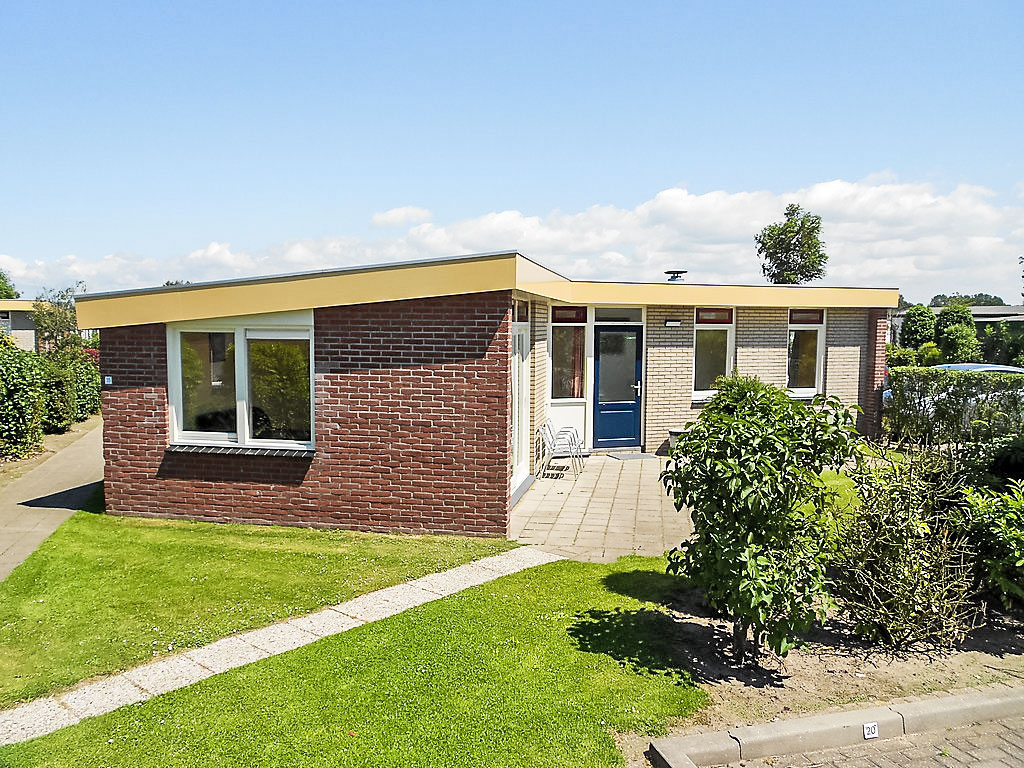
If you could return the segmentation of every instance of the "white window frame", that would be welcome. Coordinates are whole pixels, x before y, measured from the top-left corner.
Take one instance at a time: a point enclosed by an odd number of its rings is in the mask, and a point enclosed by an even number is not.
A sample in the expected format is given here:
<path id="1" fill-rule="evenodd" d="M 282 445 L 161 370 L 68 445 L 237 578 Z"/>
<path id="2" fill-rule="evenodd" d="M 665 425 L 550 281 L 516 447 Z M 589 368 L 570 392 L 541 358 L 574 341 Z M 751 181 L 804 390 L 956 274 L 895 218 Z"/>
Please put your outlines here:
<path id="1" fill-rule="evenodd" d="M 248 316 L 167 324 L 168 376 L 168 394 L 172 445 L 189 445 L 298 450 L 312 450 L 315 446 L 314 338 L 311 311 Z M 250 432 L 248 340 L 285 339 L 307 340 L 309 344 L 310 427 L 311 433 L 309 442 L 301 441 L 254 439 Z M 235 349 L 235 388 L 237 433 L 198 432 L 183 429 L 181 338 L 182 332 L 233 333 Z"/>
<path id="2" fill-rule="evenodd" d="M 694 329 L 691 385 L 693 402 L 705 401 L 717 394 L 718 390 L 714 389 L 702 390 L 696 389 L 697 355 L 697 334 L 704 331 L 720 330 L 727 330 L 727 339 L 725 375 L 729 375 L 735 367 L 735 332 L 737 311 L 735 307 L 702 306 L 693 308 L 693 325 Z M 728 324 L 722 323 L 697 323 L 698 313 L 702 309 L 731 309 L 732 322 Z"/>
<path id="3" fill-rule="evenodd" d="M 547 353 L 548 363 L 547 367 L 548 379 L 548 397 L 549 403 L 562 404 L 587 404 L 587 389 L 588 383 L 591 379 L 588 369 L 589 356 L 593 353 L 588 353 L 592 345 L 593 324 L 589 321 L 592 316 L 592 307 L 576 304 L 551 304 L 549 308 Z M 584 332 L 584 362 L 582 387 L 583 397 L 553 397 L 554 380 L 553 339 L 555 327 L 565 327 L 582 328 Z M 585 320 L 576 322 L 553 322 L 554 308 L 565 306 L 582 307 L 586 310 Z"/>
<path id="4" fill-rule="evenodd" d="M 827 317 L 827 309 L 822 308 L 822 322 L 817 324 L 797 323 L 788 323 L 787 334 L 787 354 L 786 359 L 787 387 L 791 397 L 795 399 L 809 399 L 823 392 L 824 386 L 825 336 Z M 817 331 L 815 386 L 811 388 L 789 388 L 790 350 L 790 334 L 794 331 Z M 790 316 L 787 309 L 787 322 Z M 806 309 L 800 307 L 790 309 Z"/>

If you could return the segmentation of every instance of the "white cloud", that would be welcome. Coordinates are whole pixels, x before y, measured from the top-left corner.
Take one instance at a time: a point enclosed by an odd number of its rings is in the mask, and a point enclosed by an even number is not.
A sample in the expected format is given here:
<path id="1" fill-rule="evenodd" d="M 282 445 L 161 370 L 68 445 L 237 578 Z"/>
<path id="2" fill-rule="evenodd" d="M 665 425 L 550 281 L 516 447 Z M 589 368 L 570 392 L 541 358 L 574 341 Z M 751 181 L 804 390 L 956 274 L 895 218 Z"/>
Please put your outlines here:
<path id="1" fill-rule="evenodd" d="M 391 209 L 381 213 L 374 214 L 371 218 L 371 223 L 373 227 L 393 229 L 429 221 L 433 218 L 432 212 L 426 208 L 411 206 L 404 206 Z"/>
<path id="2" fill-rule="evenodd" d="M 112 255 L 92 260 L 69 256 L 47 263 L 0 255 L 0 267 L 10 272 L 17 284 L 66 285 L 83 278 L 93 291 L 160 284 L 168 278 L 202 280 L 515 249 L 575 279 L 662 280 L 665 269 L 689 269 L 688 282 L 763 283 L 752 237 L 766 224 L 781 219 L 786 204 L 794 201 L 823 218 L 823 235 L 830 258 L 825 285 L 899 286 L 910 299 L 925 300 L 938 293 L 983 291 L 1000 295 L 1010 303 L 1020 302 L 1021 279 L 1017 259 L 1024 249 L 1024 202 L 1001 203 L 991 190 L 966 184 L 943 192 L 929 184 L 899 182 L 890 171 L 856 182 L 833 180 L 777 195 L 766 191 L 693 193 L 683 188 L 665 189 L 632 209 L 598 204 L 577 212 L 554 211 L 539 216 L 508 209 L 448 223 L 427 222 L 429 211 L 402 207 L 373 218 L 404 230 L 377 238 L 343 237 L 293 240 L 253 253 L 232 251 L 229 243 L 213 242 L 177 260 L 162 261 L 130 255 Z"/>

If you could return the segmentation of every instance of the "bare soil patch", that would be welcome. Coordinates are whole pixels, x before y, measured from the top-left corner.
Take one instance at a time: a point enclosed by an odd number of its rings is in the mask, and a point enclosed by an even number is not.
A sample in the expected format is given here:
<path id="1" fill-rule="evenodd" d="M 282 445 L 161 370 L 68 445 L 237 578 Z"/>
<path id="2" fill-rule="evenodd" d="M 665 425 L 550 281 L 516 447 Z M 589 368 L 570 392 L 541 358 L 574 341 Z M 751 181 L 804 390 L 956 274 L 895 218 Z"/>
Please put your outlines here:
<path id="1" fill-rule="evenodd" d="M 697 590 L 667 590 L 668 578 L 646 570 L 609 575 L 608 588 L 662 604 L 662 608 L 588 617 L 590 630 L 577 638 L 583 648 L 612 655 L 629 667 L 655 674 L 688 674 L 708 692 L 711 704 L 692 717 L 672 725 L 671 735 L 707 732 L 827 711 L 856 708 L 942 691 L 953 691 L 998 682 L 1024 682 L 1024 621 L 1022 617 L 993 612 L 987 625 L 974 631 L 957 651 L 946 653 L 915 652 L 898 655 L 883 653 L 859 640 L 848 625 L 836 620 L 806 636 L 807 646 L 790 653 L 787 658 L 762 657 L 760 666 L 733 664 L 730 648 L 732 624 L 711 614 Z M 650 766 L 644 754 L 651 739 L 635 734 L 615 734 L 631 768 Z M 648 629 L 654 639 L 646 648 L 615 639 L 632 637 L 638 625 Z"/>

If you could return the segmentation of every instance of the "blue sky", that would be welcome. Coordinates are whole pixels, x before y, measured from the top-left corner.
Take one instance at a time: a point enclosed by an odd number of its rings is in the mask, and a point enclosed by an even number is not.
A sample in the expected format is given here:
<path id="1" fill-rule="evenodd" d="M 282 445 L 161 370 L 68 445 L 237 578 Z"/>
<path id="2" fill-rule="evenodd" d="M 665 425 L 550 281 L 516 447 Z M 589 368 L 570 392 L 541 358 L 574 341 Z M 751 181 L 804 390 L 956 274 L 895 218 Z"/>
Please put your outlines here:
<path id="1" fill-rule="evenodd" d="M 28 3 L 6 0 L 0 8 L 0 261 L 26 292 L 83 278 L 92 290 L 403 258 L 515 247 L 579 276 L 659 278 L 662 267 L 688 265 L 699 279 L 758 281 L 751 237 L 792 199 L 823 215 L 825 239 L 833 248 L 832 282 L 900 285 L 914 299 L 955 290 L 984 290 L 1019 299 L 1017 255 L 1024 252 L 1021 149 L 1024 5 L 1018 2 L 824 3 L 253 3 Z"/>

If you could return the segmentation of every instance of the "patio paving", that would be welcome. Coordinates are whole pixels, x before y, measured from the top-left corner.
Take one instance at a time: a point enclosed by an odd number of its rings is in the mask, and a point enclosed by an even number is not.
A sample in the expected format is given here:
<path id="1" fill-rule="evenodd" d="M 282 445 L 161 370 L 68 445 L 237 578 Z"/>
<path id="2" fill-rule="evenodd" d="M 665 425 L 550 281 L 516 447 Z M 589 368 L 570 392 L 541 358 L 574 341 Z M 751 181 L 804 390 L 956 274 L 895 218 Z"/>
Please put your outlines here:
<path id="1" fill-rule="evenodd" d="M 676 511 L 659 480 L 666 459 L 654 456 L 621 460 L 610 454 L 593 454 L 586 459 L 584 470 L 577 480 L 565 460 L 555 459 L 552 464 L 553 473 L 537 479 L 510 513 L 509 537 L 521 543 L 534 545 L 572 559 L 594 562 L 611 562 L 627 554 L 660 555 L 693 533 L 689 516 Z"/>

